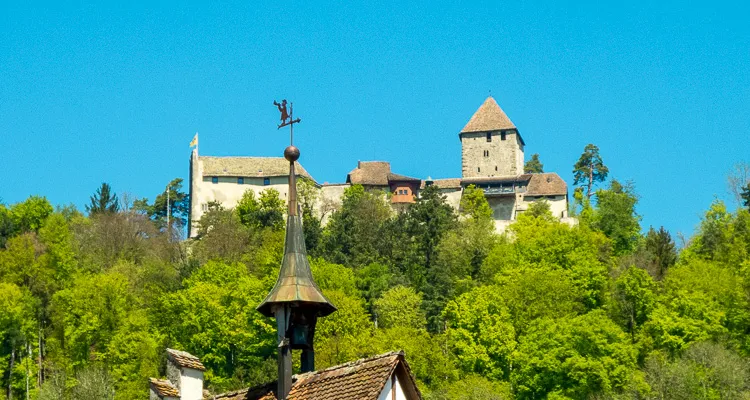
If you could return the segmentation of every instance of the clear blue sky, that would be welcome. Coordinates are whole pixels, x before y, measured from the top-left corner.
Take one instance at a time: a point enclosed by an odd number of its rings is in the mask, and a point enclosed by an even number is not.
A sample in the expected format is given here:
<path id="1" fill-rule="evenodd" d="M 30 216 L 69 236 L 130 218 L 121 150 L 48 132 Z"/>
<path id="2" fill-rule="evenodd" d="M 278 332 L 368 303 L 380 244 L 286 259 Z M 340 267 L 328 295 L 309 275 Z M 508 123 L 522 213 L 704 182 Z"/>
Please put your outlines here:
<path id="1" fill-rule="evenodd" d="M 462 2 L 413 4 L 345 1 L 330 3 L 248 2 L 224 6 L 195 4 L 51 5 L 31 9 L 2 2 L 0 13 L 0 198 L 11 204 L 34 194 L 46 195 L 53 203 L 83 205 L 103 180 L 119 192 L 152 199 L 174 177 L 188 178 L 189 140 L 200 131 L 200 152 L 205 155 L 280 155 L 289 138 L 275 129 L 278 115 L 271 101 L 290 98 L 303 122 L 296 131 L 303 164 L 319 182 L 341 182 L 359 160 L 389 160 L 397 173 L 432 178 L 460 176 L 460 145 L 457 134 L 490 91 L 524 136 L 527 155 L 539 153 L 547 171 L 557 172 L 572 186 L 572 166 L 587 143 L 597 144 L 613 178 L 633 181 L 641 198 L 638 208 L 644 227 L 661 225 L 690 235 L 714 197 L 729 199 L 724 178 L 734 162 L 750 161 L 750 15 L 747 3 L 608 4 L 602 1 L 584 4 L 510 2 L 485 4 Z"/>

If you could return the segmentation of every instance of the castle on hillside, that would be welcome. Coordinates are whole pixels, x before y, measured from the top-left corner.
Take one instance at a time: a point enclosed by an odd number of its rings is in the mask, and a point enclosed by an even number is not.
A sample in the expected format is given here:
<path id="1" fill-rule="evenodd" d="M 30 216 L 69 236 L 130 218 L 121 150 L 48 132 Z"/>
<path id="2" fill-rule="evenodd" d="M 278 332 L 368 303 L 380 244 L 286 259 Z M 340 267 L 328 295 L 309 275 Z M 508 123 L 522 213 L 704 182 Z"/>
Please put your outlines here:
<path id="1" fill-rule="evenodd" d="M 463 191 L 469 184 L 482 189 L 492 209 L 496 230 L 500 233 L 534 202 L 544 200 L 548 202 L 553 215 L 566 223 L 575 223 L 568 216 L 568 196 L 566 183 L 555 173 L 524 173 L 524 151 L 525 143 L 516 127 L 492 97 L 488 97 L 460 132 L 462 171 L 461 178 L 438 179 L 409 177 L 392 172 L 389 161 L 361 161 L 347 174 L 345 183 L 333 184 L 315 184 L 320 191 L 317 207 L 321 217 L 325 218 L 340 204 L 345 188 L 359 183 L 369 190 L 382 190 L 391 193 L 390 201 L 394 208 L 408 207 L 426 186 L 435 185 L 445 196 L 450 205 L 458 209 Z M 190 204 L 189 237 L 197 236 L 197 223 L 207 210 L 210 202 L 217 202 L 228 208 L 233 208 L 248 189 L 258 193 L 269 188 L 277 189 L 282 199 L 288 199 L 289 168 L 284 157 L 224 157 L 200 156 L 195 148 L 190 157 Z M 316 181 L 297 161 L 294 175 Z"/>

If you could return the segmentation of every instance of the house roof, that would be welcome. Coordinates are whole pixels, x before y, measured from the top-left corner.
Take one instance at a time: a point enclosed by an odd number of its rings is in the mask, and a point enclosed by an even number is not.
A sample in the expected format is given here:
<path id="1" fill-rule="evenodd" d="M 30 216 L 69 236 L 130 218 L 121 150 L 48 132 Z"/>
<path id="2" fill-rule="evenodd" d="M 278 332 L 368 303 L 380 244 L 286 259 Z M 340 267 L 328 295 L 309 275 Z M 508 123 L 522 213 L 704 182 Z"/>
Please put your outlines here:
<path id="1" fill-rule="evenodd" d="M 416 398 L 421 398 L 417 387 L 408 365 L 405 361 L 403 352 L 392 352 L 336 366 L 326 369 L 293 376 L 292 387 L 287 400 L 376 400 L 393 373 L 399 373 L 400 378 L 410 381 Z M 261 386 L 228 393 L 213 397 L 217 400 L 275 400 L 276 382 Z"/>
<path id="2" fill-rule="evenodd" d="M 473 115 L 469 121 L 461 131 L 461 133 L 494 131 L 508 129 L 516 129 L 516 127 L 505 113 L 499 106 L 493 97 L 489 96 Z"/>
<path id="3" fill-rule="evenodd" d="M 446 179 L 437 179 L 431 180 L 433 185 L 441 189 L 461 189 L 461 178 L 448 178 Z M 420 188 L 423 189 L 426 187 L 426 181 L 422 181 Z"/>
<path id="4" fill-rule="evenodd" d="M 567 186 L 564 180 L 556 173 L 541 173 L 539 174 L 530 174 L 531 178 L 527 186 L 526 195 L 567 195 Z"/>
<path id="5" fill-rule="evenodd" d="M 419 182 L 420 179 L 393 173 L 391 171 L 390 163 L 382 161 L 360 161 L 357 168 L 349 172 L 347 179 L 347 183 L 354 184 L 358 184 L 372 186 L 388 186 L 391 181 L 402 181 Z"/>
<path id="6" fill-rule="evenodd" d="M 250 177 L 268 177 L 289 176 L 289 161 L 281 157 L 226 157 L 200 156 L 199 159 L 202 163 L 203 167 L 203 176 L 227 176 Z M 295 170 L 298 176 L 303 176 L 314 181 L 311 175 L 297 162 L 295 162 Z"/>
<path id="7" fill-rule="evenodd" d="M 180 397 L 179 391 L 170 381 L 153 378 L 150 378 L 150 385 L 153 390 L 158 396 L 163 397 Z"/>
<path id="8" fill-rule="evenodd" d="M 359 162 L 357 168 L 350 171 L 347 177 L 347 183 L 356 184 L 386 186 L 388 185 L 388 175 L 391 171 L 389 162 L 379 161 L 365 161 L 363 162 Z"/>
<path id="9" fill-rule="evenodd" d="M 205 371 L 206 369 L 198 358 L 194 356 L 189 353 L 183 351 L 172 349 L 167 349 L 167 353 L 169 360 L 181 367 L 191 368 L 196 370 Z"/>

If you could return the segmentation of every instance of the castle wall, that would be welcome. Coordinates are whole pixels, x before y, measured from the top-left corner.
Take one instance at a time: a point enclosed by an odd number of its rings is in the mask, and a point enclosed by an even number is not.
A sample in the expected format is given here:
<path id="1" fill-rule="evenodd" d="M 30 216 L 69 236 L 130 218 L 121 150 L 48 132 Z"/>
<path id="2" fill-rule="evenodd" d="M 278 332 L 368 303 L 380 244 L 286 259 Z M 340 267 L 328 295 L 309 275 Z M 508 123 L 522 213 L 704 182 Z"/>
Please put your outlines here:
<path id="1" fill-rule="evenodd" d="M 461 133 L 462 151 L 462 174 L 463 178 L 474 177 L 488 177 L 517 175 L 523 173 L 523 148 L 516 130 L 490 132 L 491 141 L 487 142 L 487 132 Z M 502 132 L 506 132 L 504 141 Z"/>
<path id="2" fill-rule="evenodd" d="M 541 201 L 547 201 L 550 206 L 550 210 L 553 216 L 559 219 L 566 218 L 568 217 L 568 207 L 566 195 L 554 195 L 552 196 L 525 196 L 520 200 L 517 208 L 518 212 L 525 212 L 534 202 Z"/>

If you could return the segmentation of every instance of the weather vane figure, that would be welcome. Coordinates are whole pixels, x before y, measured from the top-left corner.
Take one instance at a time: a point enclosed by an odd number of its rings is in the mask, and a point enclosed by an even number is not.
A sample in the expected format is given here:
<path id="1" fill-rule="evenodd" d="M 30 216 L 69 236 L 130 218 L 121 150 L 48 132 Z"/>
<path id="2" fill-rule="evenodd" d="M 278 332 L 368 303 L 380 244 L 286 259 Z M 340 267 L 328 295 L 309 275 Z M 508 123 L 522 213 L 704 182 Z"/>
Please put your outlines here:
<path id="1" fill-rule="evenodd" d="M 281 103 L 274 101 L 273 103 L 278 109 L 280 113 L 280 117 L 281 123 L 278 127 L 278 129 L 288 125 L 290 126 L 290 135 L 293 135 L 293 124 L 301 122 L 301 119 L 297 118 L 296 121 L 293 117 L 293 104 L 290 103 L 289 111 L 287 111 L 287 100 L 283 99 Z"/>

